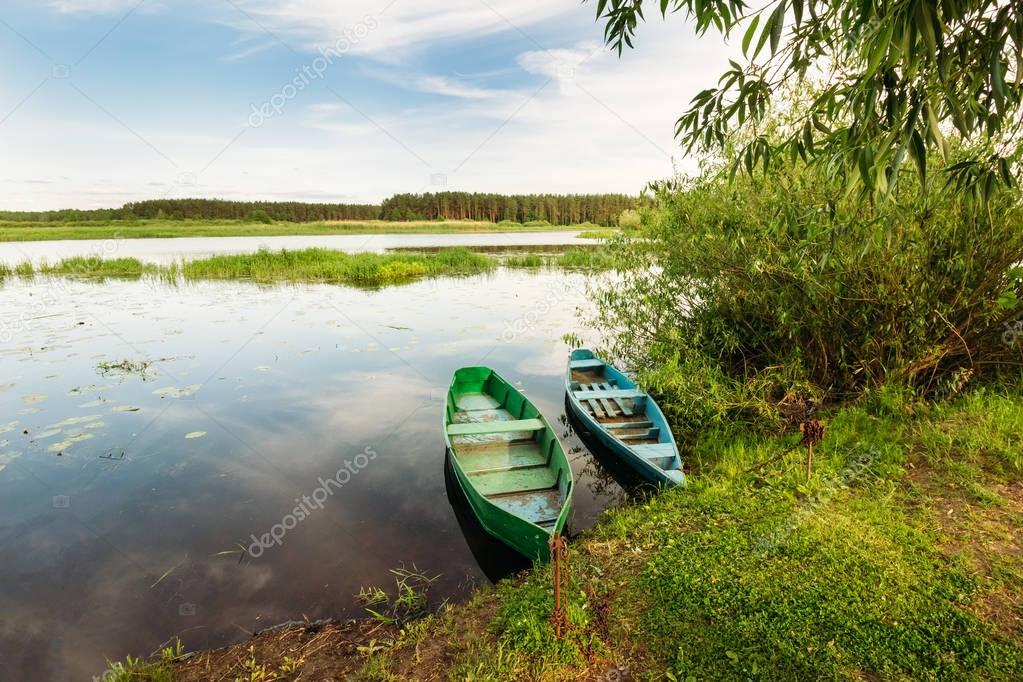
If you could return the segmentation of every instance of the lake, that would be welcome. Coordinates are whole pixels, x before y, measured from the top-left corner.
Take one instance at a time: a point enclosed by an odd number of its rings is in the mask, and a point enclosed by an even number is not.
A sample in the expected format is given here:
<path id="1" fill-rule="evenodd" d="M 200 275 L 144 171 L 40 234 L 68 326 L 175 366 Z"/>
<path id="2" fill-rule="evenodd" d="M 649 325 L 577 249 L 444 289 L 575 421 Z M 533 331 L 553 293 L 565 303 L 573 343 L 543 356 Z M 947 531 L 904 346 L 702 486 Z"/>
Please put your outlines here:
<path id="1" fill-rule="evenodd" d="M 560 338 L 565 331 L 580 331 L 575 309 L 586 304 L 583 274 L 501 269 L 483 276 L 431 280 L 373 291 L 328 285 L 260 287 L 246 282 L 171 284 L 148 280 L 92 282 L 69 279 L 8 280 L 0 286 L 0 644 L 0 679 L 83 680 L 102 673 L 106 660 L 148 653 L 178 635 L 188 649 L 227 645 L 283 620 L 366 615 L 354 597 L 363 586 L 394 587 L 390 569 L 406 566 L 436 577 L 430 602 L 465 598 L 475 585 L 503 572 L 496 549 L 475 541 L 445 488 L 442 408 L 451 373 L 459 366 L 489 364 L 526 392 L 559 431 L 577 477 L 571 528 L 581 531 L 623 494 L 591 457 L 565 419 L 563 372 L 568 348 Z M 264 549 L 242 553 L 266 533 L 274 538 Z M 317 503 L 299 518 L 295 510 L 307 498 Z"/>

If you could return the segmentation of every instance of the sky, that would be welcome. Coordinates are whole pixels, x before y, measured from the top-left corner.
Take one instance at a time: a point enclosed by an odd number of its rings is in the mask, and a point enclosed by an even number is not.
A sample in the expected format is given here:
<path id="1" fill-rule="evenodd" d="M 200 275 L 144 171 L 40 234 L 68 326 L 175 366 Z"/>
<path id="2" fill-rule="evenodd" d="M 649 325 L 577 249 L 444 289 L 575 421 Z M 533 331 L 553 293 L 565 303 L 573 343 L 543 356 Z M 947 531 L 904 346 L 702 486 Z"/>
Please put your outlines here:
<path id="1" fill-rule="evenodd" d="M 332 0 L 6 0 L 0 7 L 0 210 L 114 207 L 136 199 L 204 196 L 240 200 L 283 200 L 375 203 L 394 193 L 450 190 L 513 193 L 641 192 L 647 183 L 692 167 L 673 137 L 674 122 L 695 93 L 714 84 L 732 50 L 713 32 L 698 40 L 682 16 L 656 17 L 642 27 L 635 48 L 620 58 L 604 46 L 594 3 L 575 0 L 384 0 L 357 2 Z"/>

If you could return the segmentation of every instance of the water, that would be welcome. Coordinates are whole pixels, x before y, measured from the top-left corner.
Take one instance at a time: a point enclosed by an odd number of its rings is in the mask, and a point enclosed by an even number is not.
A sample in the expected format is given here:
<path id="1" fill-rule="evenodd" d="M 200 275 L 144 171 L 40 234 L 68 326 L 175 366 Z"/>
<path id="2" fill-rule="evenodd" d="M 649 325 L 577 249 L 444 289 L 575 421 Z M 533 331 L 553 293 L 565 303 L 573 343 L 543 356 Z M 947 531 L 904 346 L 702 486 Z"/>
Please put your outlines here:
<path id="1" fill-rule="evenodd" d="M 388 570 L 404 565 L 437 576 L 431 600 L 464 598 L 475 585 L 515 568 L 513 559 L 474 535 L 445 484 L 441 405 L 452 373 L 459 365 L 488 364 L 523 389 L 559 430 L 577 476 L 571 527 L 587 528 L 602 509 L 618 500 L 622 492 L 603 474 L 566 421 L 562 375 L 567 351 L 560 334 L 579 330 L 574 311 L 585 303 L 582 274 L 501 270 L 465 279 L 447 278 L 372 291 L 325 285 L 262 287 L 247 283 L 164 284 L 149 280 L 96 283 L 64 279 L 9 280 L 0 287 L 0 628 L 0 679 L 86 680 L 103 671 L 105 660 L 150 652 L 176 635 L 191 649 L 241 642 L 251 632 L 288 619 L 363 616 L 353 596 L 364 586 L 392 587 Z M 252 558 L 241 554 L 265 533 L 279 536 Z M 153 362 L 148 368 L 102 369 L 125 360 Z M 295 508 L 306 498 L 323 502 L 299 519 Z M 350 470 L 325 486 L 347 459 Z"/>
<path id="2" fill-rule="evenodd" d="M 263 247 L 272 250 L 320 247 L 355 252 L 381 252 L 392 248 L 485 247 L 513 247 L 522 248 L 565 245 L 592 246 L 595 241 L 578 238 L 578 231 L 552 231 L 546 232 L 354 235 L 281 236 L 259 237 L 194 237 L 139 239 L 69 240 L 31 242 L 0 242 L 0 262 L 13 266 L 25 261 L 38 265 L 43 259 L 53 263 L 63 258 L 100 255 L 107 259 L 133 257 L 145 262 L 164 264 L 216 255 L 251 253 Z"/>

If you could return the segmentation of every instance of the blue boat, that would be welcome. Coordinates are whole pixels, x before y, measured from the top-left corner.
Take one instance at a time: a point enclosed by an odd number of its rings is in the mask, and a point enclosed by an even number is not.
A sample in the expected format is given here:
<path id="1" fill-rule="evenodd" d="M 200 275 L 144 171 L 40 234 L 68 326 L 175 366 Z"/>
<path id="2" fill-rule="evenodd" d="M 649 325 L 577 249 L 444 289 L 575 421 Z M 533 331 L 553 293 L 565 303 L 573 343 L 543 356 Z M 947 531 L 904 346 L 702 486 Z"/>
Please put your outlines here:
<path id="1" fill-rule="evenodd" d="M 578 349 L 571 352 L 566 373 L 566 385 L 569 406 L 580 422 L 590 430 L 596 440 L 646 481 L 661 486 L 672 486 L 686 483 L 679 451 L 663 414 L 655 402 L 623 373 L 595 356 L 591 350 Z"/>

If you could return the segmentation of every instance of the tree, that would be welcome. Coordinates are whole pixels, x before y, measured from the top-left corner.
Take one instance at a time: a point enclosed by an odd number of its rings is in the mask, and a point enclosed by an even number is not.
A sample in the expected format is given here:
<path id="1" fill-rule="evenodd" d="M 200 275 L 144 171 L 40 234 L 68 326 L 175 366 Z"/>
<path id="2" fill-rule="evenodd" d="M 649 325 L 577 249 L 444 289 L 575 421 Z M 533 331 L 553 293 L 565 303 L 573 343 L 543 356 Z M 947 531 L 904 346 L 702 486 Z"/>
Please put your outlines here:
<path id="1" fill-rule="evenodd" d="M 716 86 L 699 92 L 677 122 L 676 133 L 688 151 L 720 151 L 728 147 L 736 130 L 746 130 L 733 157 L 732 171 L 766 169 L 781 156 L 824 164 L 834 169 L 847 186 L 858 185 L 886 197 L 897 183 L 902 162 L 912 158 L 922 179 L 926 176 L 929 152 L 937 154 L 952 185 L 985 202 L 1001 187 L 1017 185 L 1021 152 L 1023 72 L 1023 3 L 1019 0 L 771 0 L 755 8 L 740 0 L 659 0 L 660 14 L 681 13 L 695 22 L 698 36 L 712 27 L 726 37 L 741 30 L 745 65 L 732 60 Z M 803 82 L 811 86 L 815 97 L 780 139 L 771 139 L 756 130 L 773 103 L 772 94 L 784 83 Z M 637 25 L 643 18 L 644 0 L 597 0 L 597 17 L 606 21 L 605 40 L 621 55 L 624 46 L 633 47 Z M 949 133 L 970 142 L 966 156 L 949 158 Z"/>

